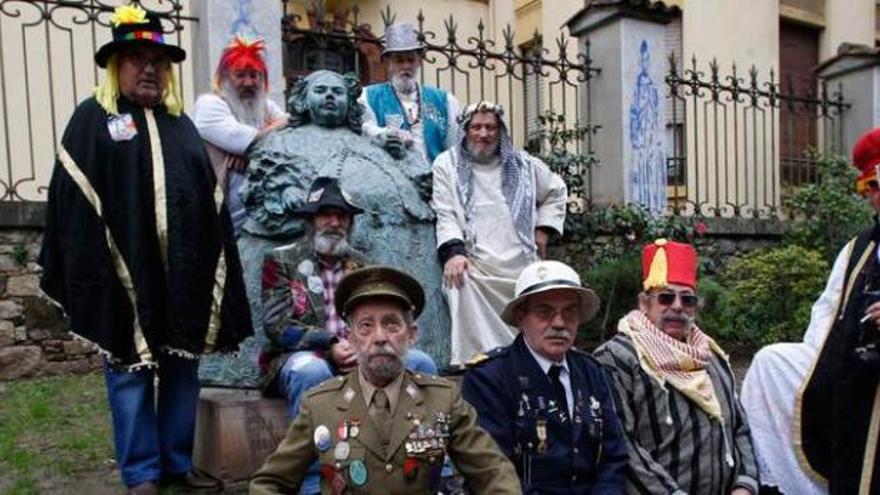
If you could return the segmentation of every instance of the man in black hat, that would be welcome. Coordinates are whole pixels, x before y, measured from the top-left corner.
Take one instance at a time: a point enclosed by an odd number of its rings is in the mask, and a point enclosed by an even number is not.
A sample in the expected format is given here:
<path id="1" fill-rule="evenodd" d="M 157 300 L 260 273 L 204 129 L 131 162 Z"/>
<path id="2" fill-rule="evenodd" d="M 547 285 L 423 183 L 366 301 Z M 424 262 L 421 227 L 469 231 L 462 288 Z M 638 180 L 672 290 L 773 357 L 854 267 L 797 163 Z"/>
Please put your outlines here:
<path id="1" fill-rule="evenodd" d="M 315 387 L 304 396 L 300 411 L 282 442 L 252 479 L 250 494 L 294 493 L 301 488 L 307 466 L 319 461 L 323 493 L 347 493 L 348 488 L 357 493 L 437 493 L 444 457 L 448 454 L 475 492 L 495 495 L 521 493 L 513 466 L 501 453 L 492 439 L 477 423 L 477 412 L 463 400 L 457 386 L 442 378 L 404 370 L 404 357 L 418 338 L 418 327 L 414 322 L 424 307 L 424 293 L 418 282 L 408 274 L 389 267 L 373 266 L 353 271 L 342 280 L 336 292 L 335 310 L 346 318 L 351 330 L 350 339 L 358 361 L 356 370 Z"/>
<path id="2" fill-rule="evenodd" d="M 289 418 L 296 417 L 304 391 L 338 374 L 357 367 L 357 360 L 349 340 L 350 330 L 334 306 L 337 287 L 344 275 L 365 265 L 365 257 L 348 244 L 354 217 L 364 211 L 353 204 L 336 179 L 323 177 L 315 180 L 304 204 L 294 212 L 309 221 L 309 231 L 305 241 L 278 248 L 268 253 L 264 259 L 262 281 L 263 319 L 265 332 L 270 342 L 260 358 L 262 372 L 261 387 L 267 395 L 279 395 L 287 399 Z M 413 371 L 436 374 L 436 366 L 431 357 L 419 350 L 410 349 L 405 356 L 406 366 Z M 314 477 L 305 479 L 306 493 L 319 492 L 316 470 Z"/>
<path id="3" fill-rule="evenodd" d="M 108 73 L 95 95 L 79 105 L 66 128 L 48 192 L 48 208 L 41 255 L 41 289 L 69 315 L 73 332 L 99 349 L 106 359 L 105 371 L 118 466 L 130 494 L 157 494 L 160 481 L 214 489 L 218 483 L 196 477 L 190 470 L 198 391 L 198 359 L 204 353 L 236 350 L 240 341 L 253 333 L 230 222 L 206 154 L 193 123 L 184 115 L 172 64 L 186 58 L 183 49 L 165 43 L 160 20 L 134 4 L 117 8 L 112 17 L 114 38 L 95 54 L 96 63 Z"/>

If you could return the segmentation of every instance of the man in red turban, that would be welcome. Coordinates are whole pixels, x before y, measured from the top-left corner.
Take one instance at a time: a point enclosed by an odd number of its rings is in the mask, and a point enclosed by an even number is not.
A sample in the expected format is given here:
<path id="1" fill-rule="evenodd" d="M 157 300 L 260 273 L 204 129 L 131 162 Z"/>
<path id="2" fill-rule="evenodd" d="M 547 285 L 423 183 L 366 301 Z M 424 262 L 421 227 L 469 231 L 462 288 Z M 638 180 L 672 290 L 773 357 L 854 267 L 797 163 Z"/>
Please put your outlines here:
<path id="1" fill-rule="evenodd" d="M 237 234 L 239 234 L 246 217 L 238 191 L 244 180 L 247 163 L 246 154 L 247 150 L 271 131 L 286 126 L 288 116 L 280 107 L 267 97 L 269 87 L 266 63 L 264 57 L 265 45 L 262 40 L 236 36 L 223 52 L 214 75 L 213 92 L 199 97 L 193 110 L 193 120 L 206 146 L 219 182 L 223 185 L 229 211 Z"/>
<path id="2" fill-rule="evenodd" d="M 699 300 L 697 294 L 697 253 L 691 245 L 659 239 L 643 248 L 643 292 L 639 295 L 638 308 L 620 320 L 617 335 L 596 350 L 595 357 L 609 369 L 619 414 L 629 442 L 628 492 L 653 493 L 684 493 L 722 495 L 756 495 L 758 491 L 758 471 L 744 413 L 736 394 L 736 383 L 725 353 L 713 339 L 699 329 L 695 323 Z"/>

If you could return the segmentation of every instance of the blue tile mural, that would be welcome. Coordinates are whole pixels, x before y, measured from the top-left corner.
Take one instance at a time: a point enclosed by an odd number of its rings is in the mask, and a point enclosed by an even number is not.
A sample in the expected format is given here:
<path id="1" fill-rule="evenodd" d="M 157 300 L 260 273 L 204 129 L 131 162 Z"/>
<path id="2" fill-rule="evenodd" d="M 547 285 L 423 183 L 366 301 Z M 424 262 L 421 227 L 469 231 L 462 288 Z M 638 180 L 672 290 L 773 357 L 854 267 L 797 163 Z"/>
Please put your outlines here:
<path id="1" fill-rule="evenodd" d="M 660 110 L 660 92 L 651 77 L 650 70 L 651 54 L 647 40 L 642 40 L 639 49 L 639 70 L 634 82 L 634 87 L 629 112 L 629 134 L 631 162 L 626 185 L 628 201 L 643 204 L 653 212 L 660 213 L 666 208 L 666 173 L 663 116 Z"/>

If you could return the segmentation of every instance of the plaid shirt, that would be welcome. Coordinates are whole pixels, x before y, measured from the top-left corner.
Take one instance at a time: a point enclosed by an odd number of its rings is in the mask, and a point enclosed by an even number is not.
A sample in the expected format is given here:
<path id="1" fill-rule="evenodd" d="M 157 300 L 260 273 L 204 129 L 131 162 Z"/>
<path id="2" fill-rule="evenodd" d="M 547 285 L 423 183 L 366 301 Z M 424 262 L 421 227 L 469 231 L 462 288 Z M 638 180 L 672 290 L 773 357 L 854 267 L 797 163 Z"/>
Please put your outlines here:
<path id="1" fill-rule="evenodd" d="M 327 266 L 323 262 L 319 262 L 321 278 L 323 285 L 323 294 L 325 306 L 325 329 L 342 339 L 348 339 L 349 335 L 349 329 L 344 320 L 337 314 L 334 302 L 336 289 L 344 274 L 342 263 L 338 261 L 331 266 Z"/>

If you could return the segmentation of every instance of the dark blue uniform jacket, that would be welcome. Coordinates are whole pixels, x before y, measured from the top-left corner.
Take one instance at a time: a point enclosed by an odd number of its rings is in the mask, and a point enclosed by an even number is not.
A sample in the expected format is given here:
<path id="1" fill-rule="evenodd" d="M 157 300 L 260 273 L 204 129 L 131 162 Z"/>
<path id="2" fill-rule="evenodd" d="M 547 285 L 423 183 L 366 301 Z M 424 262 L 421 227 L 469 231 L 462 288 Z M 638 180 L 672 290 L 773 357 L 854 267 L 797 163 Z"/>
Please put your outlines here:
<path id="1" fill-rule="evenodd" d="M 465 373 L 462 385 L 463 397 L 477 409 L 481 426 L 491 434 L 502 450 L 515 463 L 525 494 L 624 494 L 624 471 L 627 461 L 627 450 L 604 371 L 592 357 L 580 351 L 569 351 L 567 358 L 574 400 L 574 412 L 571 418 L 558 406 L 555 392 L 550 380 L 542 370 L 520 334 L 512 345 L 491 351 L 489 357 Z"/>

